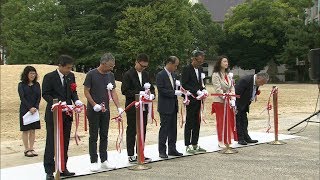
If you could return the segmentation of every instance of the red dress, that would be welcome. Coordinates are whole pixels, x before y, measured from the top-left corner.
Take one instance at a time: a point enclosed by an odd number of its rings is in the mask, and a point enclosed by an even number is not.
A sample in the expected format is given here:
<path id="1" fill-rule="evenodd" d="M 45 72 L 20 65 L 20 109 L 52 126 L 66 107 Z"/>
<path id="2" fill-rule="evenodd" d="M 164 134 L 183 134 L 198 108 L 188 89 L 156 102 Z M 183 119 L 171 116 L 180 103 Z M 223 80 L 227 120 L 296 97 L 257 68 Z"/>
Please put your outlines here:
<path id="1" fill-rule="evenodd" d="M 216 113 L 216 124 L 218 140 L 219 142 L 223 142 L 225 144 L 231 144 L 231 139 L 233 139 L 237 142 L 237 135 L 235 123 L 235 114 L 233 109 L 230 105 L 229 102 L 223 103 L 217 102 L 213 102 L 212 105 L 212 113 Z M 226 81 L 229 83 L 228 79 L 229 78 L 225 77 Z M 226 107 L 227 111 L 225 113 L 225 109 Z"/>

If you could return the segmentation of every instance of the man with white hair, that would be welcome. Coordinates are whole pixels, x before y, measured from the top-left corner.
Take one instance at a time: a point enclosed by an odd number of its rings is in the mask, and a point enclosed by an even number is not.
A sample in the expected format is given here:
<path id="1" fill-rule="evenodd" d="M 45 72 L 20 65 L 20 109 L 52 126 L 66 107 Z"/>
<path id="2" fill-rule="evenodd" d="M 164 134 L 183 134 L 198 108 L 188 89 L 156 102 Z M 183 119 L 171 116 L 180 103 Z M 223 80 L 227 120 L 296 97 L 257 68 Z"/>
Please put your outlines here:
<path id="1" fill-rule="evenodd" d="M 236 123 L 238 138 L 238 144 L 245 145 L 249 143 L 256 143 L 259 141 L 257 140 L 252 140 L 248 133 L 248 122 L 247 113 L 249 113 L 249 107 L 252 101 L 256 101 L 256 96 L 259 95 L 259 87 L 262 86 L 267 83 L 269 79 L 269 75 L 266 73 L 261 72 L 259 73 L 254 75 L 250 75 L 242 77 L 237 83 L 235 87 L 235 93 L 241 97 L 237 98 L 236 101 L 237 112 L 236 119 Z"/>
<path id="2" fill-rule="evenodd" d="M 111 53 L 105 53 L 101 58 L 99 67 L 92 70 L 87 73 L 86 78 L 84 82 L 84 93 L 86 98 L 88 102 L 87 107 L 89 126 L 89 151 L 91 164 L 90 169 L 92 171 L 99 171 L 98 161 L 97 146 L 98 134 L 100 135 L 100 139 L 99 152 L 101 163 L 101 168 L 106 169 L 113 169 L 116 167 L 108 162 L 107 148 L 108 144 L 108 134 L 110 118 L 109 99 L 108 91 L 110 91 L 110 94 L 120 114 L 124 110 L 120 106 L 117 94 L 115 88 L 116 87 L 114 75 L 111 71 L 112 71 L 115 65 L 115 59 Z"/>
<path id="3" fill-rule="evenodd" d="M 202 81 L 201 75 L 203 72 L 202 65 L 204 61 L 205 57 L 205 53 L 203 51 L 195 50 L 192 54 L 192 62 L 183 68 L 181 78 L 181 84 L 183 88 L 190 91 L 194 95 L 189 97 L 190 102 L 186 109 L 187 113 L 184 134 L 184 141 L 185 139 L 186 152 L 190 154 L 194 154 L 198 152 L 206 152 L 206 150 L 202 148 L 198 145 L 199 135 L 200 130 L 201 116 L 199 116 L 201 109 L 201 101 L 193 97 L 202 96 L 209 93 L 205 89 Z"/>

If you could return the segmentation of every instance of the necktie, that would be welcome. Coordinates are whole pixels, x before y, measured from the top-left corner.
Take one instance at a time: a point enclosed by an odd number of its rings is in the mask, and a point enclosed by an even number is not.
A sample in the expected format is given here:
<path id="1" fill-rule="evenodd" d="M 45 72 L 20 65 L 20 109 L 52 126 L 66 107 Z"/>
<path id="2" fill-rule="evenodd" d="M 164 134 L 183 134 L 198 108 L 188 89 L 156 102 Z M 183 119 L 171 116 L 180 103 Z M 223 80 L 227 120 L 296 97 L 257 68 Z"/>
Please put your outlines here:
<path id="1" fill-rule="evenodd" d="M 170 81 L 173 88 L 174 90 L 174 86 L 173 79 L 171 74 L 170 72 L 169 77 Z"/>
<path id="2" fill-rule="evenodd" d="M 67 82 L 66 84 L 66 76 L 63 76 L 63 85 L 66 89 Z"/>

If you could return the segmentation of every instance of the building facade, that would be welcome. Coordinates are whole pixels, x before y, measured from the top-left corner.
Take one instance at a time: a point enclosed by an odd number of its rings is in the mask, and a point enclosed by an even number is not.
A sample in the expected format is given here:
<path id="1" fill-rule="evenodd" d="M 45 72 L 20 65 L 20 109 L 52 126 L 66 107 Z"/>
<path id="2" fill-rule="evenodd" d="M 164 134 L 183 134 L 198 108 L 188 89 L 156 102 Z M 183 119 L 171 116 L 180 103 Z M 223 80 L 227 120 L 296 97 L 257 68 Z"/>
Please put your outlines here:
<path id="1" fill-rule="evenodd" d="M 311 22 L 318 22 L 316 23 L 320 24 L 320 1 L 318 0 L 313 0 L 313 6 L 310 8 L 305 10 L 306 16 L 305 24 L 307 24 Z"/>

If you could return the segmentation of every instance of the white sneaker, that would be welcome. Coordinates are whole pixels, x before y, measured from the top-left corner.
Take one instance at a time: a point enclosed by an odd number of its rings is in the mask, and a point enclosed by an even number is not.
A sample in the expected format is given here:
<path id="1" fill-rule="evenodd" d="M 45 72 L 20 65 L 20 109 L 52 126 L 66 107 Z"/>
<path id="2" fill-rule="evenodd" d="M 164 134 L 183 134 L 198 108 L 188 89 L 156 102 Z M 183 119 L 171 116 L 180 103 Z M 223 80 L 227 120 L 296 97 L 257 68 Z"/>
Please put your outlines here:
<path id="1" fill-rule="evenodd" d="M 90 168 L 91 171 L 95 172 L 99 171 L 100 168 L 99 167 L 98 163 L 91 163 Z"/>
<path id="2" fill-rule="evenodd" d="M 106 169 L 115 169 L 116 167 L 116 166 L 110 163 L 106 160 L 106 162 L 105 160 L 102 164 L 101 162 L 101 168 Z"/>

